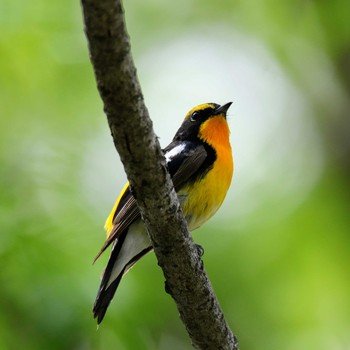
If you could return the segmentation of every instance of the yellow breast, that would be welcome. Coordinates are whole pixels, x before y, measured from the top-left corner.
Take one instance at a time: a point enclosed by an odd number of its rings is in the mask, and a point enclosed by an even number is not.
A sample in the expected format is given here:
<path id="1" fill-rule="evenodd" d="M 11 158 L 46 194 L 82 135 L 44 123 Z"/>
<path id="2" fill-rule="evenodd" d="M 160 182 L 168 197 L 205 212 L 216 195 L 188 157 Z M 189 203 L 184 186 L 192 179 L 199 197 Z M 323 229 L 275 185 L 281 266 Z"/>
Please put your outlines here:
<path id="1" fill-rule="evenodd" d="M 200 179 L 191 186 L 185 186 L 179 193 L 179 199 L 183 198 L 181 205 L 189 226 L 190 230 L 194 230 L 200 226 L 216 213 L 223 202 L 231 182 L 234 168 L 231 147 L 229 141 L 229 129 L 225 118 L 221 116 L 217 116 L 206 121 L 201 127 L 199 136 L 204 141 L 213 147 L 216 152 L 216 159 L 211 169 L 204 178 Z"/>

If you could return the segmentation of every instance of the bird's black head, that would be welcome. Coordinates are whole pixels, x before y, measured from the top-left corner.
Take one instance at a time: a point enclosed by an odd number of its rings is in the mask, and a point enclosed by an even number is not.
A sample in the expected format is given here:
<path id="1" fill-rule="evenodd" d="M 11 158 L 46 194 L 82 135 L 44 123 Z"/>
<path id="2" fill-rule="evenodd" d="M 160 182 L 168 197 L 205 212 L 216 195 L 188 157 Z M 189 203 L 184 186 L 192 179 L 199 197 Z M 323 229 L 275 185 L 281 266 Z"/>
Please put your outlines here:
<path id="1" fill-rule="evenodd" d="M 190 110 L 187 114 L 181 126 L 177 132 L 173 140 L 175 141 L 180 140 L 194 141 L 194 140 L 198 139 L 200 127 L 209 119 L 217 116 L 226 119 L 226 113 L 232 103 L 233 102 L 228 103 L 220 106 L 219 104 L 213 103 L 207 103 L 199 105 Z"/>

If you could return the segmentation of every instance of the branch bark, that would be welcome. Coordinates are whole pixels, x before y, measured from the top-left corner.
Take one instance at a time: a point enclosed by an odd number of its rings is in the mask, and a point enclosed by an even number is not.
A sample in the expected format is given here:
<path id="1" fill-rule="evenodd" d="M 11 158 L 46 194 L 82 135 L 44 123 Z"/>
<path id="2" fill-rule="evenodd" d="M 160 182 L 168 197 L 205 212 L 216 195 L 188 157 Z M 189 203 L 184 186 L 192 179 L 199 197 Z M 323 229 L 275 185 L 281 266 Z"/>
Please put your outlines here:
<path id="1" fill-rule="evenodd" d="M 118 152 L 135 195 L 139 209 L 150 236 L 158 262 L 163 271 L 166 281 L 166 290 L 175 300 L 181 318 L 186 327 L 194 347 L 201 349 L 238 349 L 238 342 L 226 322 L 197 250 L 190 235 L 168 172 L 164 158 L 145 105 L 130 50 L 130 45 L 125 23 L 121 0 L 81 0 L 85 24 L 85 30 L 89 45 L 90 57 L 94 70 L 98 89 L 102 99 L 115 146 Z"/>

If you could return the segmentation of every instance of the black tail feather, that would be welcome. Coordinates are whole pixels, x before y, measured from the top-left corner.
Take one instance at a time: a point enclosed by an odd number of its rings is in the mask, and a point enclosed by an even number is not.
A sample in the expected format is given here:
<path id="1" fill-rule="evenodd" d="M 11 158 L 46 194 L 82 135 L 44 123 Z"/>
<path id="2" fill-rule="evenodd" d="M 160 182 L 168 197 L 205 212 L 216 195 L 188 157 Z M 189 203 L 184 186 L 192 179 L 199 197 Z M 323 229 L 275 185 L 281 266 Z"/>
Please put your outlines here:
<path id="1" fill-rule="evenodd" d="M 125 233 L 121 234 L 112 249 L 111 255 L 108 262 L 107 266 L 104 272 L 97 296 L 93 308 L 93 314 L 95 319 L 96 317 L 99 325 L 102 321 L 109 305 L 114 296 L 122 277 L 136 262 L 153 248 L 152 246 L 148 247 L 132 258 L 123 268 L 115 280 L 109 285 L 109 280 L 125 239 L 127 231 Z"/>
<path id="2" fill-rule="evenodd" d="M 96 298 L 93 309 L 94 318 L 98 318 L 96 319 L 99 325 L 103 319 L 107 309 L 114 295 L 122 277 L 125 269 L 125 267 L 121 272 L 116 279 L 108 287 L 108 283 L 115 264 L 125 239 L 127 232 L 126 230 L 118 239 L 115 243 L 112 248 L 111 254 L 106 268 L 103 274 L 102 280 Z"/>
<path id="3" fill-rule="evenodd" d="M 104 317 L 108 307 L 114 295 L 122 277 L 124 272 L 124 270 L 123 270 L 116 279 L 117 280 L 113 281 L 109 287 L 105 289 L 105 286 L 103 285 L 102 284 L 100 288 L 94 304 L 93 309 L 94 318 L 97 318 L 97 322 L 99 325 L 102 321 Z"/>

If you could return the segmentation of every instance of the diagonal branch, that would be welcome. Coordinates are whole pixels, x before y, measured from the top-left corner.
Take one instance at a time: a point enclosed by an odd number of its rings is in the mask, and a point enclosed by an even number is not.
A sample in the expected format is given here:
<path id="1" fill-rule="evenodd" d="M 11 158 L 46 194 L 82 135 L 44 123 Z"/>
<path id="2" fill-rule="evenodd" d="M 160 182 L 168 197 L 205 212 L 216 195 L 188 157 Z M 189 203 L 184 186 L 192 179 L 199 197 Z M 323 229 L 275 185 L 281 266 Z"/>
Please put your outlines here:
<path id="1" fill-rule="evenodd" d="M 145 105 L 130 50 L 130 44 L 126 29 L 122 5 L 120 0 L 82 0 L 82 5 L 85 24 L 85 30 L 88 41 L 91 59 L 97 82 L 98 89 L 102 99 L 115 146 L 119 154 L 132 187 L 143 219 L 149 233 L 159 264 L 163 270 L 166 281 L 166 291 L 171 294 L 176 303 L 182 320 L 185 325 L 194 346 L 201 349 L 238 349 L 237 341 L 226 322 L 204 268 L 200 257 L 190 235 L 171 180 L 166 168 L 166 164 Z"/>

